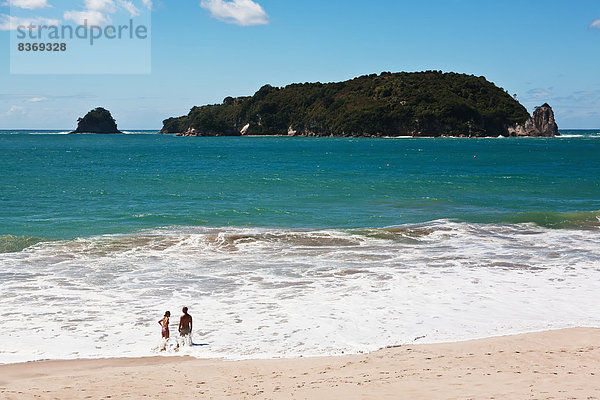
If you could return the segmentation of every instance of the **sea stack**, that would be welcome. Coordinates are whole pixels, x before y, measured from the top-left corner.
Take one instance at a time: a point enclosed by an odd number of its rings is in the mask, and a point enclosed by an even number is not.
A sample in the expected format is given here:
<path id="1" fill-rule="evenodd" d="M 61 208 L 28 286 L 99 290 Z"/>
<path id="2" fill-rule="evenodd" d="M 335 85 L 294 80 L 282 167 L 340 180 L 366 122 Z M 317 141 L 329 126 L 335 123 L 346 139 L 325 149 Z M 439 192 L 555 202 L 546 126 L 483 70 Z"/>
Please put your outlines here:
<path id="1" fill-rule="evenodd" d="M 85 133 L 108 134 L 112 134 L 123 133 L 118 130 L 116 122 L 109 111 L 101 107 L 99 107 L 87 113 L 83 118 L 79 118 L 77 129 L 70 133 Z"/>
<path id="2" fill-rule="evenodd" d="M 554 113 L 550 105 L 545 103 L 541 106 L 536 108 L 532 117 L 527 120 L 524 124 L 508 128 L 511 136 L 526 136 L 551 137 L 560 136 L 556 122 L 555 123 Z"/>

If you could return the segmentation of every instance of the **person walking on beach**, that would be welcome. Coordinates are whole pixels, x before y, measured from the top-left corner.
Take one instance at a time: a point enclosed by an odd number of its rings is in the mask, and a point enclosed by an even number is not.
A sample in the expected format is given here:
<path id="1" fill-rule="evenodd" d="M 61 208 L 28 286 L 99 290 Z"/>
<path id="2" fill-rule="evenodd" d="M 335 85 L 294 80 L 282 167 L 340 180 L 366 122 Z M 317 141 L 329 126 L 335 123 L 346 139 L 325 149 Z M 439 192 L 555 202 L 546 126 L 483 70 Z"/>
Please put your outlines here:
<path id="1" fill-rule="evenodd" d="M 169 323 L 170 313 L 171 312 L 167 311 L 162 319 L 157 322 L 162 326 L 161 334 L 163 339 L 169 339 Z"/>
<path id="2" fill-rule="evenodd" d="M 184 343 L 189 341 L 191 345 L 192 322 L 192 316 L 188 314 L 188 307 L 183 307 L 182 311 L 184 315 L 180 316 L 179 328 L 179 332 L 181 337 L 184 341 Z"/>

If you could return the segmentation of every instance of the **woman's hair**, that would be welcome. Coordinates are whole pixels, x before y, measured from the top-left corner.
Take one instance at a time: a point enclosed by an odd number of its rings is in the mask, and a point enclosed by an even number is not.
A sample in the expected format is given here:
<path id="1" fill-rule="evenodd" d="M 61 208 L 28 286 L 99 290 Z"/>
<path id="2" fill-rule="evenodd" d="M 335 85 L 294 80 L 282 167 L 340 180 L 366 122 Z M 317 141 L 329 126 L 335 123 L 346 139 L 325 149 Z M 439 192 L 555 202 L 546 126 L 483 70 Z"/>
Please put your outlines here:
<path id="1" fill-rule="evenodd" d="M 170 311 L 166 311 L 164 316 L 166 316 L 164 317 L 170 316 Z"/>

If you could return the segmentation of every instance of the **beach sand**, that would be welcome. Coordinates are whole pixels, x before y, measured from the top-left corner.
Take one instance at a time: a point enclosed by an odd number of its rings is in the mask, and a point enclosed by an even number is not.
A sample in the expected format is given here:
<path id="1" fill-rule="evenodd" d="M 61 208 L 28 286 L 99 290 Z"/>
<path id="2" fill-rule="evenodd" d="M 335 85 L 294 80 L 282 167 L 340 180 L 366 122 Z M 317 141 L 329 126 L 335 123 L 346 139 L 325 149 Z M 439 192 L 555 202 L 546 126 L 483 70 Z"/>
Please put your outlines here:
<path id="1" fill-rule="evenodd" d="M 240 361 L 200 360 L 187 357 L 160 357 L 136 359 L 111 359 L 39 362 L 0 366 L 0 399 L 142 399 L 146 398 L 179 399 L 211 398 L 312 399 L 600 399 L 600 328 L 576 328 L 445 344 L 410 345 L 382 350 L 371 354 L 333 357 Z"/>

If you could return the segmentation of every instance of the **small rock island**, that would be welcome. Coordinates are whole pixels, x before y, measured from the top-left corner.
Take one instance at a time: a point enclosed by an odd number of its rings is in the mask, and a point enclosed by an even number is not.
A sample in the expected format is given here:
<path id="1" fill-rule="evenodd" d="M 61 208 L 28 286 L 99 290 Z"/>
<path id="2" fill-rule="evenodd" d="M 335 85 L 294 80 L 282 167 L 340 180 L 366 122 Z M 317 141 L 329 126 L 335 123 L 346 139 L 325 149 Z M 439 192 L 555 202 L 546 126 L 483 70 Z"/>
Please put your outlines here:
<path id="1" fill-rule="evenodd" d="M 85 133 L 108 134 L 118 134 L 123 132 L 118 130 L 116 122 L 109 111 L 101 107 L 99 107 L 87 113 L 83 118 L 79 118 L 77 129 L 70 133 Z"/>
<path id="2" fill-rule="evenodd" d="M 546 103 L 541 106 L 536 108 L 532 117 L 527 120 L 524 124 L 520 124 L 509 128 L 509 134 L 512 136 L 525 136 L 548 137 L 560 136 L 552 108 Z"/>
<path id="3" fill-rule="evenodd" d="M 252 96 L 225 98 L 221 104 L 193 107 L 188 115 L 164 120 L 161 133 L 183 136 L 232 136 L 255 135 L 393 137 L 399 136 L 428 137 L 452 136 L 457 137 L 540 136 L 552 137 L 559 134 L 552 109 L 547 103 L 537 108 L 532 117 L 516 97 L 480 76 L 438 71 L 424 71 L 374 74 L 361 76 L 344 82 L 292 84 L 282 88 L 265 85 Z"/>

